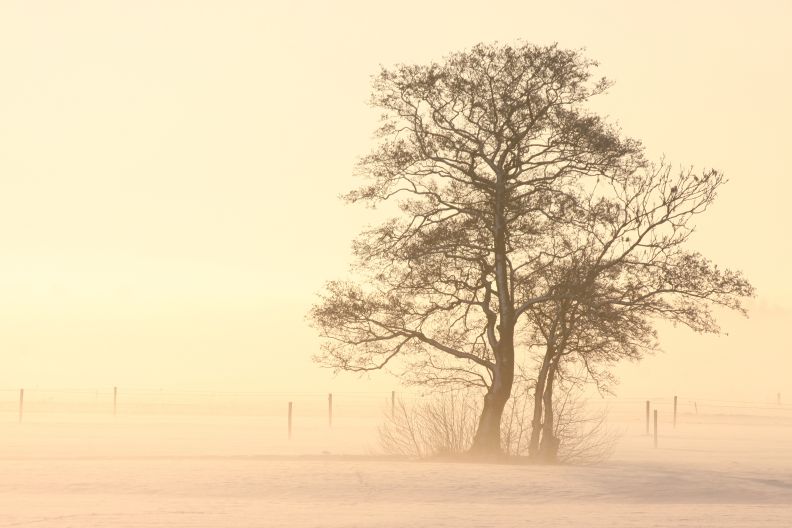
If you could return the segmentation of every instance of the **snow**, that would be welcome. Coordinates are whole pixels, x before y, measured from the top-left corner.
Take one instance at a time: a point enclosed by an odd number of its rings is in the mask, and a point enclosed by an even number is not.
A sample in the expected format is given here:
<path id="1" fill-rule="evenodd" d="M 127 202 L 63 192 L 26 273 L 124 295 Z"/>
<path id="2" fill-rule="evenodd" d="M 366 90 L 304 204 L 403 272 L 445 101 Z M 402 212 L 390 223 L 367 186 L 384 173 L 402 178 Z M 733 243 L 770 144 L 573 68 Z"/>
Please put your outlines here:
<path id="1" fill-rule="evenodd" d="M 609 425 L 621 435 L 612 460 L 593 466 L 492 465 L 479 463 L 395 460 L 376 453 L 376 416 L 374 411 L 356 416 L 337 410 L 332 430 L 320 412 L 305 417 L 295 414 L 294 438 L 289 441 L 285 431 L 285 417 L 265 415 L 130 412 L 114 418 L 93 413 L 31 412 L 20 425 L 12 412 L 0 416 L 0 526 L 71 527 L 257 527 L 261 526 L 318 527 L 509 527 L 513 526 L 676 527 L 792 526 L 792 407 L 743 408 L 698 404 L 699 415 L 682 406 L 677 427 L 673 429 L 667 402 L 658 403 L 661 410 L 659 448 L 653 449 L 651 436 L 645 436 L 642 401 L 610 403 Z"/>

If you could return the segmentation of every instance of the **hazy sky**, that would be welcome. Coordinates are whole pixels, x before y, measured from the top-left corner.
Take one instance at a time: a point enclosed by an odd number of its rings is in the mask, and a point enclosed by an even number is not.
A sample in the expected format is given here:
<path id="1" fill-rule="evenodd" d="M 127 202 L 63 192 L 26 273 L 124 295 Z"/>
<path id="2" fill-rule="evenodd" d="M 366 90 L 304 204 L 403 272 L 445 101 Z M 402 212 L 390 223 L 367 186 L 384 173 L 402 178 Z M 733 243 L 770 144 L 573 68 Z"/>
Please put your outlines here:
<path id="1" fill-rule="evenodd" d="M 377 114 L 366 105 L 370 78 L 381 64 L 429 61 L 481 41 L 524 41 L 582 48 L 616 84 L 594 107 L 620 124 L 626 134 L 643 140 L 651 157 L 665 156 L 674 163 L 721 169 L 730 179 L 712 211 L 700 220 L 694 246 L 722 265 L 742 269 L 759 289 L 750 320 L 724 317 L 729 337 L 701 338 L 680 330 L 666 332 L 665 354 L 620 369 L 623 395 L 679 393 L 694 396 L 771 398 L 778 390 L 792 395 L 789 329 L 792 325 L 789 150 L 792 137 L 790 2 L 400 2 L 392 3 L 192 1 L 1 1 L 0 10 L 0 387 L 154 386 L 257 390 L 391 389 L 392 380 L 359 381 L 349 374 L 338 378 L 310 363 L 319 341 L 303 319 L 323 281 L 345 274 L 351 240 L 369 218 L 367 211 L 342 204 L 336 197 L 356 184 L 351 174 L 356 158 L 369 150 Z"/>

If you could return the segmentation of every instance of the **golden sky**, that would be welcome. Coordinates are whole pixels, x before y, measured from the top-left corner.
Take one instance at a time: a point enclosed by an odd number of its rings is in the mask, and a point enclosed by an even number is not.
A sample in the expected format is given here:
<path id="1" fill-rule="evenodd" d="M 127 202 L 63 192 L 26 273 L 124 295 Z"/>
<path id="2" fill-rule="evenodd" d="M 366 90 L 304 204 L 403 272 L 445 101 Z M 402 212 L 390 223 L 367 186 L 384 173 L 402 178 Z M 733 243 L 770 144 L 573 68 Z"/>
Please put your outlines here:
<path id="1" fill-rule="evenodd" d="M 428 61 L 481 41 L 524 39 L 533 43 L 585 48 L 616 85 L 593 105 L 619 124 L 627 135 L 642 139 L 651 157 L 665 156 L 676 164 L 720 168 L 730 179 L 714 208 L 700 222 L 694 245 L 722 265 L 742 269 L 759 289 L 750 320 L 724 317 L 729 337 L 701 338 L 680 330 L 666 332 L 665 354 L 620 369 L 623 396 L 676 391 L 686 394 L 772 398 L 778 390 L 792 395 L 789 329 L 792 324 L 791 244 L 788 233 L 792 183 L 788 153 L 792 139 L 790 2 L 358 2 L 127 1 L 4 1 L 0 2 L 0 358 L 0 387 L 158 386 L 258 390 L 326 390 L 332 387 L 390 389 L 394 382 L 382 377 L 366 382 L 349 375 L 335 378 L 309 361 L 319 342 L 303 318 L 322 282 L 346 273 L 351 239 L 370 217 L 369 212 L 342 204 L 336 197 L 356 184 L 350 173 L 357 157 L 369 151 L 377 114 L 366 106 L 370 77 L 381 64 Z"/>

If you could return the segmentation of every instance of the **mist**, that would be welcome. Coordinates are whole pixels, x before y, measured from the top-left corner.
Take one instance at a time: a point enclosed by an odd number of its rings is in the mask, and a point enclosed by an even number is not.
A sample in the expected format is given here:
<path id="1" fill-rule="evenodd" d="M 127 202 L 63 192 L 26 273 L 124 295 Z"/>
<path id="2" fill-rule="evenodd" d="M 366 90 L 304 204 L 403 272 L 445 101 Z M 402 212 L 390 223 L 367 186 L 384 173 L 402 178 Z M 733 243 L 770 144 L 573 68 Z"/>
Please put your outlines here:
<path id="1" fill-rule="evenodd" d="M 0 454 L 0 526 L 516 526 L 531 522 L 546 526 L 788 526 L 792 521 L 792 377 L 787 335 L 792 320 L 787 203 L 792 187 L 785 151 L 791 141 L 789 4 L 781 2 L 645 5 L 616 1 L 551 5 L 514 2 L 376 5 L 362 2 L 276 4 L 240 2 L 4 2 L 0 7 Z M 370 288 L 352 247 L 359 234 L 401 213 L 395 204 L 354 205 L 338 197 L 367 184 L 359 163 L 376 148 L 381 109 L 371 106 L 372 84 L 382 68 L 440 63 L 450 54 L 493 43 L 526 43 L 577 51 L 599 64 L 591 71 L 614 82 L 585 106 L 626 137 L 639 139 L 646 158 L 675 172 L 719 170 L 725 181 L 684 242 L 722 269 L 741 272 L 754 290 L 741 301 L 745 314 L 716 303 L 711 312 L 721 333 L 696 332 L 678 321 L 657 321 L 657 349 L 611 362 L 593 374 L 579 364 L 562 373 L 553 401 L 560 452 L 558 463 L 537 463 L 527 448 L 536 420 L 531 414 L 540 355 L 529 338 L 516 342 L 517 376 L 500 427 L 502 457 L 471 457 L 488 388 L 489 355 L 478 355 L 480 371 L 464 365 L 465 384 L 415 382 L 428 357 L 443 368 L 455 366 L 411 348 L 388 364 L 326 350 L 340 336 L 314 315 L 328 281 L 355 280 Z"/>

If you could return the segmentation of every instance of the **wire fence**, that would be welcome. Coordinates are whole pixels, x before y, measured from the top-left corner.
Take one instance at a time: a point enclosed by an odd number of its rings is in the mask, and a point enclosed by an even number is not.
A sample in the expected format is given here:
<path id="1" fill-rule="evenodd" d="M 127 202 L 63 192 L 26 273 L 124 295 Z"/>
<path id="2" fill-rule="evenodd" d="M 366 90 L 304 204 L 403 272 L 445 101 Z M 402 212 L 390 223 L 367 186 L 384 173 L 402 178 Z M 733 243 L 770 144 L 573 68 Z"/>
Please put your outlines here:
<path id="1" fill-rule="evenodd" d="M 0 389 L 0 416 L 8 417 L 13 415 L 24 420 L 69 419 L 101 419 L 111 417 L 179 416 L 208 417 L 218 416 L 263 417 L 285 416 L 288 404 L 292 404 L 295 413 L 305 417 L 335 416 L 339 420 L 346 418 L 369 418 L 380 415 L 391 403 L 395 396 L 395 392 L 339 392 L 335 393 L 289 392 L 200 391 L 111 387 L 99 389 Z M 418 397 L 411 394 L 401 394 L 400 399 Z"/>
<path id="2" fill-rule="evenodd" d="M 366 392 L 344 391 L 330 393 L 306 392 L 222 391 L 161 389 L 118 387 L 93 388 L 60 388 L 0 389 L 0 420 L 7 421 L 12 418 L 37 420 L 54 419 L 62 420 L 77 416 L 99 419 L 117 416 L 195 416 L 282 417 L 287 414 L 290 402 L 295 415 L 316 418 L 326 417 L 329 424 L 333 421 L 380 418 L 391 410 L 395 401 L 413 402 L 432 397 L 431 393 L 427 394 L 410 391 L 380 391 Z M 688 420 L 698 417 L 734 415 L 784 419 L 792 419 L 792 405 L 781 403 L 780 396 L 776 402 L 710 399 L 679 395 L 674 396 L 639 398 L 604 398 L 592 397 L 581 399 L 582 403 L 591 408 L 606 410 L 613 418 L 621 420 L 643 420 L 647 401 L 652 410 L 658 410 L 663 421 L 672 419 L 675 407 L 678 418 L 684 414 Z"/>
<path id="3" fill-rule="evenodd" d="M 299 392 L 212 391 L 115 387 L 93 389 L 35 388 L 27 389 L 0 388 L 0 458 L 52 457 L 223 456 L 334 454 L 375 454 L 379 452 L 379 431 L 394 409 L 399 411 L 400 403 L 415 404 L 437 396 L 407 390 L 364 392 L 344 391 L 331 393 Z M 708 453 L 723 439 L 736 432 L 754 435 L 744 445 L 753 445 L 755 433 L 770 435 L 764 446 L 777 444 L 777 452 L 787 449 L 789 429 L 792 425 L 792 406 L 778 402 L 708 399 L 679 395 L 647 398 L 609 398 L 591 397 L 577 400 L 591 416 L 606 412 L 606 421 L 635 442 L 641 453 L 657 444 L 655 431 L 659 429 L 660 445 L 671 448 L 700 445 Z M 478 397 L 471 405 L 481 405 Z M 653 423 L 656 411 L 658 424 Z"/>

